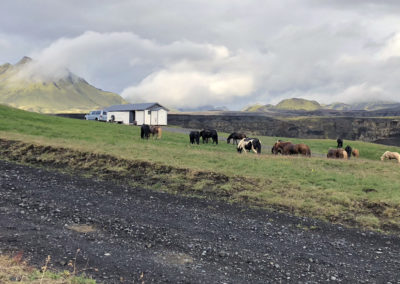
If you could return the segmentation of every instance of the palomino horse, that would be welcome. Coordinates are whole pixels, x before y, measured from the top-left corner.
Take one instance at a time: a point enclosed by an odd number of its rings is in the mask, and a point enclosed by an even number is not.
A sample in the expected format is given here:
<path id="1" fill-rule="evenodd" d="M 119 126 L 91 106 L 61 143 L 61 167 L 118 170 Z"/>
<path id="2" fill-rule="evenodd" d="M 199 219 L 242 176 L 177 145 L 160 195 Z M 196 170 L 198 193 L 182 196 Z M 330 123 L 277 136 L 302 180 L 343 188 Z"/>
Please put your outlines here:
<path id="1" fill-rule="evenodd" d="M 394 159 L 398 161 L 400 164 L 400 154 L 396 152 L 393 152 L 387 151 L 380 157 L 381 161 L 383 161 L 385 159 L 390 159 L 388 160 Z"/>

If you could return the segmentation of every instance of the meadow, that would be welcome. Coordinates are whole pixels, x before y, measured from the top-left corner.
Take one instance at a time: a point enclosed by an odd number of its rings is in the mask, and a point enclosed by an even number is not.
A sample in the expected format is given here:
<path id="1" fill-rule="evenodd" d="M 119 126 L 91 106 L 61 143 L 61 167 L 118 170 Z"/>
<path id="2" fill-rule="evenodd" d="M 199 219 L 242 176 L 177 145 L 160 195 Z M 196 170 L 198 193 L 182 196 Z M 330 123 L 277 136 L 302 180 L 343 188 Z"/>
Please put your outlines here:
<path id="1" fill-rule="evenodd" d="M 379 158 L 385 150 L 400 152 L 400 148 L 357 141 L 344 141 L 344 146 L 349 145 L 360 150 L 360 158 L 347 160 L 330 160 L 326 158 L 327 149 L 336 147 L 336 141 L 325 139 L 297 139 L 281 137 L 258 137 L 262 143 L 262 154 L 238 154 L 234 146 L 222 141 L 217 145 L 208 144 L 190 145 L 188 135 L 164 131 L 161 140 L 141 140 L 139 127 L 63 118 L 22 111 L 0 105 L 0 138 L 38 145 L 69 149 L 75 151 L 109 155 L 121 160 L 150 162 L 155 167 L 162 165 L 178 169 L 186 169 L 190 173 L 183 175 L 168 173 L 162 178 L 173 181 L 168 183 L 154 183 L 141 185 L 152 189 L 204 197 L 204 192 L 214 190 L 225 193 L 214 195 L 228 201 L 288 212 L 299 215 L 370 229 L 396 232 L 400 231 L 400 165 L 392 161 L 381 162 Z M 289 140 L 295 143 L 304 143 L 309 145 L 313 156 L 309 158 L 276 156 L 271 154 L 271 147 L 277 139 Z M 187 179 L 199 172 L 209 174 L 210 179 L 197 180 L 191 186 Z M 214 187 L 213 174 L 225 177 L 223 184 Z M 117 169 L 113 164 L 113 171 L 124 171 L 123 166 Z M 227 137 L 228 133 L 219 133 L 220 137 Z M 152 171 L 148 170 L 145 175 L 152 176 Z M 47 159 L 58 159 L 54 155 Z M 154 174 L 153 181 L 158 177 Z"/>

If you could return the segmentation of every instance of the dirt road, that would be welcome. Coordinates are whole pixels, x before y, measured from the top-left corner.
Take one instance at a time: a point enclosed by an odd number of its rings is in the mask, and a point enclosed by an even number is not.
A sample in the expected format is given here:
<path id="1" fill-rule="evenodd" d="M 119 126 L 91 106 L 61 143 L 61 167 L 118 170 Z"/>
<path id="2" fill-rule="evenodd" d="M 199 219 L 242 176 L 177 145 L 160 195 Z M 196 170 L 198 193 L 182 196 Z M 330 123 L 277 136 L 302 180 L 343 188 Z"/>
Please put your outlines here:
<path id="1" fill-rule="evenodd" d="M 365 232 L 343 228 L 339 226 L 262 210 L 255 210 L 203 199 L 188 198 L 74 176 L 18 165 L 0 160 L 0 249 L 2 254 L 22 251 L 38 268 L 43 264 L 47 255 L 51 255 L 51 264 L 57 269 L 67 269 L 69 261 L 77 257 L 76 266 L 101 282 L 110 283 L 149 283 L 153 282 L 186 283 L 313 283 L 326 281 L 352 283 L 400 283 L 400 238 L 371 232 Z"/>

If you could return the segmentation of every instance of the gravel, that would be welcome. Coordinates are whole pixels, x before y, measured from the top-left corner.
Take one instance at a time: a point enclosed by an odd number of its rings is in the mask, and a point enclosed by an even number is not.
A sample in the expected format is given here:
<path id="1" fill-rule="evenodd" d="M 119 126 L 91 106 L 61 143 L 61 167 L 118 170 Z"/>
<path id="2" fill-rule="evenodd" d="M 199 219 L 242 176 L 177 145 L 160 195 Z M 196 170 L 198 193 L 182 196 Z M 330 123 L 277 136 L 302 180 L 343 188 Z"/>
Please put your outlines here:
<path id="1" fill-rule="evenodd" d="M 210 200 L 184 197 L 132 187 L 112 182 L 84 178 L 16 164 L 0 160 L 0 249 L 2 254 L 13 254 L 21 250 L 30 263 L 38 267 L 43 265 L 47 255 L 51 255 L 51 267 L 61 270 L 68 269 L 68 262 L 76 262 L 76 268 L 103 283 L 161 282 L 178 283 L 318 283 L 322 282 L 365 283 L 400 283 L 400 237 L 350 229 L 317 221 L 264 210 L 252 209 Z"/>

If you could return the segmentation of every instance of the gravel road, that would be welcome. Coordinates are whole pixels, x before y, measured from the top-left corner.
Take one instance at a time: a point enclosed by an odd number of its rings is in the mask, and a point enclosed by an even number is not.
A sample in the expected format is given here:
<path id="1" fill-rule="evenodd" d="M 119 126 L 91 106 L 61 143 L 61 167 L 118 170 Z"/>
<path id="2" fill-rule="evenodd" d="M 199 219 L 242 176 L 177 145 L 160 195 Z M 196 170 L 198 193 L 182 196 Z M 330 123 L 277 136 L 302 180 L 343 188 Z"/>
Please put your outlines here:
<path id="1" fill-rule="evenodd" d="M 319 283 L 327 281 L 349 283 L 400 283 L 400 237 L 344 228 L 340 226 L 263 210 L 250 209 L 215 201 L 183 197 L 108 182 L 68 175 L 11 163 L 0 160 L 0 252 L 6 254 L 22 251 L 36 267 L 42 266 L 47 255 L 51 255 L 51 263 L 54 268 L 67 270 L 69 261 L 76 257 L 76 267 L 103 283 L 149 283 L 154 282 L 191 283 Z"/>

